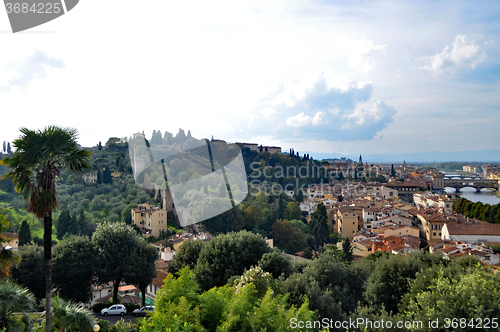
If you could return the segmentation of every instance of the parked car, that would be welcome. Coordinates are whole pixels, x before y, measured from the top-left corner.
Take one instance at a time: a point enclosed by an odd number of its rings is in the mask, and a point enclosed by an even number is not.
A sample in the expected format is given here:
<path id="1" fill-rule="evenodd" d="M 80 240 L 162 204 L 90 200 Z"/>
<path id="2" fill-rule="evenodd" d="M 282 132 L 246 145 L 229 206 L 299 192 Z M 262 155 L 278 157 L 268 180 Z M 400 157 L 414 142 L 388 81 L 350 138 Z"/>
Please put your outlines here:
<path id="1" fill-rule="evenodd" d="M 113 305 L 113 306 L 101 310 L 101 315 L 105 316 L 110 315 L 120 315 L 122 316 L 127 314 L 127 310 L 125 306 L 123 305 Z"/>
<path id="2" fill-rule="evenodd" d="M 133 313 L 134 316 L 145 316 L 149 313 L 151 313 L 155 310 L 155 306 L 146 306 L 139 309 L 134 310 Z"/>

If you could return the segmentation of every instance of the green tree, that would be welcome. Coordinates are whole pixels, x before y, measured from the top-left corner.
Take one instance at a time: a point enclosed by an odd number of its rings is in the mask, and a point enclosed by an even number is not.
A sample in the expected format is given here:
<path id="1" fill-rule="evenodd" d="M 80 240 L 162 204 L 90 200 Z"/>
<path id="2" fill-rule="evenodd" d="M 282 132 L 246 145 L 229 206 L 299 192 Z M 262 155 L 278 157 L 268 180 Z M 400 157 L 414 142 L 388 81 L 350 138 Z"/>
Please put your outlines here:
<path id="1" fill-rule="evenodd" d="M 57 237 L 60 241 L 68 231 L 70 223 L 71 223 L 71 216 L 69 210 L 65 209 L 63 210 L 62 210 L 58 218 L 55 222 L 55 225 L 57 233 Z"/>
<path id="2" fill-rule="evenodd" d="M 44 252 L 42 247 L 35 245 L 24 245 L 18 249 L 21 259 L 19 263 L 12 268 L 12 278 L 16 280 L 16 282 L 23 286 L 28 288 L 35 296 L 38 300 L 44 298 L 45 294 L 45 288 L 44 259 Z"/>
<path id="3" fill-rule="evenodd" d="M 288 221 L 289 220 L 300 219 L 301 217 L 301 212 L 300 207 L 298 202 L 289 202 L 287 205 L 286 209 L 287 213 L 286 212 Z"/>
<path id="4" fill-rule="evenodd" d="M 345 238 L 342 246 L 342 250 L 344 254 L 344 258 L 346 262 L 347 260 L 348 262 L 353 260 L 353 247 L 350 242 L 349 238 Z"/>
<path id="5" fill-rule="evenodd" d="M 394 170 L 394 166 L 395 165 L 391 164 L 391 177 L 395 177 L 396 175 L 395 168 Z"/>
<path id="6" fill-rule="evenodd" d="M 417 272 L 419 272 L 424 268 L 429 266 L 429 263 L 434 255 L 427 253 L 418 253 L 407 256 L 391 255 L 386 257 L 382 257 L 377 260 L 373 271 L 368 278 L 365 296 L 367 301 L 372 303 L 372 305 L 379 309 L 384 308 L 387 312 L 398 313 L 399 311 L 398 306 L 402 298 L 410 290 L 410 282 L 416 278 Z"/>
<path id="7" fill-rule="evenodd" d="M 244 215 L 245 224 L 246 228 L 250 230 L 260 225 L 262 221 L 262 212 L 260 208 L 258 206 L 254 205 L 249 205 L 244 211 Z"/>
<path id="8" fill-rule="evenodd" d="M 327 220 L 327 213 L 325 205 L 321 201 L 317 206 L 313 214 L 311 221 L 311 226 L 312 232 L 311 232 L 314 237 L 316 241 L 316 246 L 319 247 L 323 246 L 324 244 L 328 242 L 330 236 L 329 231 Z"/>
<path id="9" fill-rule="evenodd" d="M 173 274 L 177 274 L 183 267 L 189 266 L 191 270 L 194 270 L 201 251 L 206 244 L 203 240 L 192 240 L 190 241 L 184 241 L 176 253 L 172 261 L 171 260 L 168 267 L 168 271 Z"/>
<path id="10" fill-rule="evenodd" d="M 259 262 L 259 266 L 265 271 L 271 273 L 274 278 L 279 278 L 282 274 L 286 279 L 291 275 L 293 271 L 293 267 L 290 258 L 284 255 L 280 250 L 274 249 L 272 252 L 263 254 L 262 258 Z"/>
<path id="11" fill-rule="evenodd" d="M 151 263 L 151 256 L 150 249 L 144 248 L 142 238 L 136 233 L 134 229 L 128 226 L 124 223 L 109 223 L 105 222 L 100 225 L 94 233 L 92 237 L 92 242 L 97 251 L 96 260 L 96 276 L 99 283 L 113 282 L 113 301 L 117 303 L 118 289 L 119 285 L 122 280 L 133 280 L 138 284 L 137 279 L 137 275 L 142 275 L 146 281 L 149 280 L 151 265 L 154 267 L 154 259 Z M 139 259 L 141 252 L 146 256 L 144 260 Z M 134 271 L 141 269 L 145 271 Z"/>
<path id="12" fill-rule="evenodd" d="M 197 331 L 201 331 L 200 316 L 200 311 L 198 306 L 198 293 L 199 289 L 195 279 L 194 273 L 187 266 L 179 271 L 179 277 L 175 279 L 171 273 L 166 278 L 160 292 L 156 293 L 155 304 L 156 309 L 150 318 L 140 322 L 140 330 L 145 332 L 162 331 L 194 331 L 194 325 Z"/>
<path id="13" fill-rule="evenodd" d="M 142 294 L 142 306 L 145 306 L 146 294 L 146 287 L 151 284 L 156 275 L 156 269 L 155 262 L 158 257 L 157 249 L 151 244 L 147 243 L 143 238 L 138 238 L 131 256 L 130 260 L 134 263 L 128 266 L 129 269 L 125 275 L 125 281 L 138 286 Z"/>
<path id="14" fill-rule="evenodd" d="M 112 184 L 112 180 L 111 171 L 108 167 L 105 168 L 102 174 L 102 183 L 108 184 Z"/>
<path id="15" fill-rule="evenodd" d="M 443 270 L 439 272 L 438 277 L 432 280 L 432 284 L 425 290 L 416 295 L 416 299 L 411 301 L 406 312 L 407 318 L 411 320 L 420 320 L 425 322 L 432 321 L 439 319 L 440 327 L 436 329 L 431 329 L 426 323 L 420 331 L 477 331 L 485 327 L 486 320 L 489 319 L 491 327 L 491 319 L 500 317 L 500 278 L 496 275 L 491 274 L 484 271 L 479 267 L 474 270 L 464 275 L 453 278 L 449 278 L 444 275 Z M 449 319 L 450 329 L 444 329 L 446 319 Z M 482 323 L 481 327 L 477 326 L 479 316 Z"/>
<path id="16" fill-rule="evenodd" d="M 90 168 L 90 162 L 91 152 L 81 149 L 77 143 L 77 129 L 49 126 L 41 130 L 30 130 L 26 128 L 20 128 L 22 135 L 12 143 L 17 150 L 13 155 L 0 161 L 1 165 L 6 165 L 12 168 L 11 172 L 4 176 L 12 179 L 16 186 L 16 191 L 24 193 L 24 199 L 29 201 L 28 211 L 33 213 L 39 218 L 43 218 L 44 224 L 44 243 L 46 307 L 48 324 L 45 332 L 50 332 L 50 313 L 51 307 L 50 303 L 52 286 L 51 262 L 52 230 L 52 214 L 58 207 L 56 184 L 62 170 L 81 171 L 85 168 Z"/>
<path id="17" fill-rule="evenodd" d="M 274 241 L 276 241 L 276 245 L 278 245 L 282 247 L 287 247 L 289 242 L 292 237 L 293 233 L 293 228 L 289 220 L 278 220 L 272 225 L 273 237 Z"/>
<path id="18" fill-rule="evenodd" d="M 295 198 L 297 201 L 297 202 L 301 203 L 304 199 L 304 197 L 303 193 L 301 189 L 296 189 Z"/>
<path id="19" fill-rule="evenodd" d="M 283 294 L 289 294 L 288 303 L 296 307 L 300 307 L 307 301 L 311 310 L 317 310 L 320 317 L 327 317 L 334 320 L 342 320 L 344 317 L 339 303 L 335 303 L 330 290 L 322 290 L 318 281 L 315 280 L 313 276 L 303 273 L 295 273 L 283 282 Z"/>
<path id="20" fill-rule="evenodd" d="M 196 278 L 202 290 L 207 290 L 215 286 L 222 286 L 233 276 L 239 276 L 247 269 L 257 264 L 264 254 L 271 251 L 265 240 L 259 235 L 245 231 L 241 231 L 237 233 L 232 232 L 227 234 L 217 236 L 205 246 L 201 250 L 195 269 Z"/>
<path id="21" fill-rule="evenodd" d="M 92 243 L 88 237 L 84 236 L 71 235 L 65 238 L 54 247 L 53 254 L 53 279 L 54 285 L 59 292 L 60 296 L 65 299 L 77 302 L 86 302 L 91 299 L 91 289 L 94 273 L 94 269 L 96 262 L 96 251 Z"/>
<path id="22" fill-rule="evenodd" d="M 123 221 L 127 224 L 131 224 L 132 222 L 132 218 L 131 211 L 132 209 L 137 207 L 137 204 L 135 204 L 131 203 L 124 207 L 121 213 L 121 215 L 122 221 Z"/>
<path id="23" fill-rule="evenodd" d="M 28 289 L 21 286 L 11 281 L 7 280 L 0 283 L 0 330 L 5 331 L 30 331 L 32 320 L 29 314 L 34 309 L 35 299 Z"/>
<path id="24" fill-rule="evenodd" d="M 30 227 L 27 221 L 25 220 L 24 220 L 21 225 L 19 232 L 19 246 L 22 246 L 27 244 L 31 244 L 32 239 L 31 236 L 31 232 Z"/>

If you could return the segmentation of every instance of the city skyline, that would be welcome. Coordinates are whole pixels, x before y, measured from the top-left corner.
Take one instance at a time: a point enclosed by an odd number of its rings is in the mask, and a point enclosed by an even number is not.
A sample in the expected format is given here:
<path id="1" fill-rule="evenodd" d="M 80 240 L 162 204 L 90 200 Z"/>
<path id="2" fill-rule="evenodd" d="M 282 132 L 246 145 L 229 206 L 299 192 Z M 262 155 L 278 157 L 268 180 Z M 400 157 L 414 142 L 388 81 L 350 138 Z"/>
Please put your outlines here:
<path id="1" fill-rule="evenodd" d="M 96 6 L 86 1 L 63 17 L 27 31 L 11 35 L 6 12 L 0 14 L 0 37 L 5 50 L 0 56 L 0 96 L 3 112 L 1 141 L 18 138 L 20 127 L 37 128 L 52 124 L 78 128 L 82 146 L 92 146 L 110 137 L 127 137 L 139 131 L 167 130 L 175 134 L 179 128 L 190 130 L 194 136 L 281 146 L 285 152 L 290 147 L 313 156 L 421 154 L 484 150 L 490 161 L 500 161 L 499 110 L 498 83 L 500 63 L 498 41 L 500 7 L 493 2 L 479 6 L 469 1 L 453 2 L 386 3 L 381 1 L 350 4 L 318 1 L 310 2 L 199 3 L 193 9 L 184 4 L 152 3 L 148 7 L 120 6 L 118 2 L 110 1 Z"/>

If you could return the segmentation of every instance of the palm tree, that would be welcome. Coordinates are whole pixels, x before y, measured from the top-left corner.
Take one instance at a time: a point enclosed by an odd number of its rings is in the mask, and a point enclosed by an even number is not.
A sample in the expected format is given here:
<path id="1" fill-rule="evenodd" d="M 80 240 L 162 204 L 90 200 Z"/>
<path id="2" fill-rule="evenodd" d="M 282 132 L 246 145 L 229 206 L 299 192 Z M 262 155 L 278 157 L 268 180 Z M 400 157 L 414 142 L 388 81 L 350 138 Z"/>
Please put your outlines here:
<path id="1" fill-rule="evenodd" d="M 56 182 L 62 170 L 80 171 L 85 168 L 90 168 L 90 152 L 80 148 L 76 141 L 77 137 L 77 130 L 72 128 L 63 128 L 56 126 L 49 126 L 41 130 L 32 130 L 25 128 L 20 129 L 22 135 L 12 143 L 16 150 L 13 155 L 0 161 L 1 164 L 11 167 L 12 171 L 5 175 L 3 179 L 10 177 L 16 186 L 16 191 L 24 193 L 24 199 L 30 202 L 28 211 L 36 214 L 38 218 L 43 218 L 44 226 L 44 254 L 46 281 L 46 302 L 47 318 L 46 331 L 50 332 L 51 286 L 51 253 L 52 231 L 52 212 L 56 210 L 58 206 L 56 187 Z"/>
<path id="2" fill-rule="evenodd" d="M 57 296 L 52 299 L 52 326 L 58 330 L 63 332 L 68 330 L 73 331 L 92 332 L 94 327 L 96 324 L 95 319 L 92 313 L 82 305 L 73 303 L 70 301 L 67 302 Z"/>
<path id="3" fill-rule="evenodd" d="M 35 298 L 27 289 L 22 287 L 11 281 L 8 280 L 0 283 L 0 330 L 5 329 L 8 331 L 29 330 L 32 320 L 28 313 L 32 311 L 35 303 Z"/>

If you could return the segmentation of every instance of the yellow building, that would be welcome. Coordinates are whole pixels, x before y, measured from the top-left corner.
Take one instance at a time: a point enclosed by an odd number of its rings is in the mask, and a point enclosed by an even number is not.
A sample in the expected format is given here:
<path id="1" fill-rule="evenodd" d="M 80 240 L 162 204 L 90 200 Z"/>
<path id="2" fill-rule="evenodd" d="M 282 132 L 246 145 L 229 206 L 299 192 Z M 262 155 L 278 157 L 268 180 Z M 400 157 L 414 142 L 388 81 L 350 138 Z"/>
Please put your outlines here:
<path id="1" fill-rule="evenodd" d="M 420 219 L 425 235 L 427 241 L 432 240 L 440 240 L 442 236 L 442 229 L 445 223 L 455 222 L 442 214 L 426 215 L 418 214 L 418 218 Z"/>
<path id="2" fill-rule="evenodd" d="M 352 235 L 361 230 L 363 224 L 362 211 L 364 211 L 360 208 L 354 207 L 343 207 L 336 210 L 335 216 L 335 226 L 337 234 L 343 237 L 348 237 Z"/>
<path id="3" fill-rule="evenodd" d="M 138 208 L 132 208 L 131 213 L 133 222 L 146 234 L 150 234 L 156 237 L 159 237 L 161 231 L 167 231 L 167 211 L 161 209 L 157 207 L 147 204 L 139 204 Z"/>

